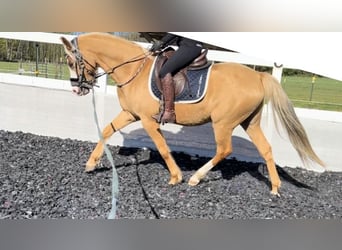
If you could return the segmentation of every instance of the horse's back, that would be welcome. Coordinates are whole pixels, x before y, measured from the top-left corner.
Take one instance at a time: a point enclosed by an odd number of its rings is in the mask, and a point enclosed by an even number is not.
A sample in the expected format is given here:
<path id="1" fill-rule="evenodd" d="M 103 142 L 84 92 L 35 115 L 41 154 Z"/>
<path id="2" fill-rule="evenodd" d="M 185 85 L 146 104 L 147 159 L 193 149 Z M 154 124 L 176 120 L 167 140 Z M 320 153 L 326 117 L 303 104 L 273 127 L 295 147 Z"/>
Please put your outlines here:
<path id="1" fill-rule="evenodd" d="M 243 98 L 247 98 L 259 101 L 263 100 L 264 96 L 264 90 L 262 82 L 262 74 L 246 66 L 236 63 L 218 63 L 212 66 L 211 74 L 209 80 L 209 91 L 219 95 L 223 95 L 227 98 L 236 98 L 240 99 Z"/>
<path id="2" fill-rule="evenodd" d="M 218 63 L 214 64 L 212 68 L 212 72 L 213 76 L 217 77 L 216 74 L 221 76 L 227 79 L 228 77 L 230 80 L 237 81 L 247 81 L 247 82 L 260 80 L 260 72 L 257 71 L 247 66 L 238 63 L 228 62 L 226 63 Z"/>

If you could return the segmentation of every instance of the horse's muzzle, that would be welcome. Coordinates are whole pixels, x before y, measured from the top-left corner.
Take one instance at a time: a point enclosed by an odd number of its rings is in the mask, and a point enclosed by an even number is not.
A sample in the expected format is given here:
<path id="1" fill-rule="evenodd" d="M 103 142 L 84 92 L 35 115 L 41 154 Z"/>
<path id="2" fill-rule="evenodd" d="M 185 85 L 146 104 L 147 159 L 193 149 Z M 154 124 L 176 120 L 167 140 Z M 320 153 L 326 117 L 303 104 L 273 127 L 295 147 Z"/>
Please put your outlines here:
<path id="1" fill-rule="evenodd" d="M 76 86 L 74 86 L 73 85 L 72 90 L 73 93 L 78 95 L 79 96 L 83 96 L 87 95 L 90 91 L 88 88 L 84 88 Z"/>

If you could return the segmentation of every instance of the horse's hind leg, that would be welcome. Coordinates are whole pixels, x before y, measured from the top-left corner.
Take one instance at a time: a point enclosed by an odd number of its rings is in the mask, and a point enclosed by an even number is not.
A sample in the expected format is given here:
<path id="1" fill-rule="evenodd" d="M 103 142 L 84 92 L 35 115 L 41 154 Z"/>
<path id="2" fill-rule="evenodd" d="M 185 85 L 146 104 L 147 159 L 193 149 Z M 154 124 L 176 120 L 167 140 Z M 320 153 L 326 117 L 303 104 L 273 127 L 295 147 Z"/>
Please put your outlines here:
<path id="1" fill-rule="evenodd" d="M 102 134 L 104 141 L 105 141 L 111 137 L 115 132 L 131 123 L 136 121 L 135 117 L 130 113 L 126 111 L 121 111 L 116 118 L 113 119 L 112 122 L 107 125 L 102 132 Z M 104 146 L 101 140 L 100 140 L 91 154 L 86 164 L 86 169 L 84 170 L 88 172 L 94 170 L 96 166 L 99 162 L 103 154 L 104 150 Z"/>
<path id="2" fill-rule="evenodd" d="M 214 157 L 208 162 L 199 169 L 193 175 L 190 179 L 188 183 L 190 186 L 194 186 L 198 184 L 200 180 L 204 178 L 209 171 L 214 167 L 222 160 L 230 154 L 231 154 L 232 150 L 232 129 L 227 128 L 227 124 L 222 123 L 218 124 L 213 123 L 216 145 L 216 153 Z"/>
<path id="3" fill-rule="evenodd" d="M 257 121 L 251 122 L 245 123 L 247 124 L 242 124 L 242 126 L 245 130 L 257 148 L 259 152 L 266 162 L 267 168 L 269 173 L 271 184 L 271 193 L 279 196 L 278 189 L 280 188 L 281 182 L 278 173 L 276 169 L 271 147 L 264 135 L 260 127 L 260 118 L 254 117 L 258 120 Z"/>

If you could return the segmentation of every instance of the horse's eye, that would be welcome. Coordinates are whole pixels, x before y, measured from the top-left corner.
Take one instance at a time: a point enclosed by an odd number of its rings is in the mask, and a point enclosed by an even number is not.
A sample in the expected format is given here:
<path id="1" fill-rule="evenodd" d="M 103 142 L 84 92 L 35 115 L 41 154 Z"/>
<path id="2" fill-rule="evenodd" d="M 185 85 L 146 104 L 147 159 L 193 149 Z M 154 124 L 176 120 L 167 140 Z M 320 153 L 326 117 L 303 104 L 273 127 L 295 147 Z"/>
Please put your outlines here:
<path id="1" fill-rule="evenodd" d="M 71 60 L 69 59 L 71 58 L 67 58 L 67 64 L 72 70 L 75 66 L 75 63 Z"/>
<path id="2" fill-rule="evenodd" d="M 90 76 L 95 77 L 96 73 L 96 72 L 88 70 L 89 71 L 87 71 Z"/>
<path id="3" fill-rule="evenodd" d="M 70 68 L 73 68 L 74 67 L 74 63 L 71 58 L 67 53 L 65 56 L 67 64 Z"/>
<path id="4" fill-rule="evenodd" d="M 67 63 L 70 68 L 74 68 L 74 63 L 68 60 Z"/>

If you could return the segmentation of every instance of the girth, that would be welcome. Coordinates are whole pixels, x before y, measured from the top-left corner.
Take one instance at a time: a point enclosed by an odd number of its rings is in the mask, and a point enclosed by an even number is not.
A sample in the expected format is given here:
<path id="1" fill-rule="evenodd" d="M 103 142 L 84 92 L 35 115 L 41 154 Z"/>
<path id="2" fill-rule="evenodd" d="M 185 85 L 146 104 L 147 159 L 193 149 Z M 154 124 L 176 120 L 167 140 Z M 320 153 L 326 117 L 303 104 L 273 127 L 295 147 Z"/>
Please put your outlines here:
<path id="1" fill-rule="evenodd" d="M 184 89 L 184 88 L 188 86 L 189 82 L 187 75 L 187 71 L 190 70 L 199 70 L 210 66 L 211 62 L 208 61 L 206 56 L 207 56 L 208 49 L 204 49 L 198 57 L 189 65 L 181 70 L 173 76 L 173 80 L 175 87 L 175 96 L 178 96 Z M 155 76 L 156 84 L 160 92 L 162 92 L 162 89 L 161 80 L 159 77 L 159 73 L 161 69 L 161 68 L 164 64 L 175 52 L 175 50 L 171 48 L 167 48 L 167 49 L 162 52 L 164 53 L 159 54 L 156 60 L 154 72 Z"/>

